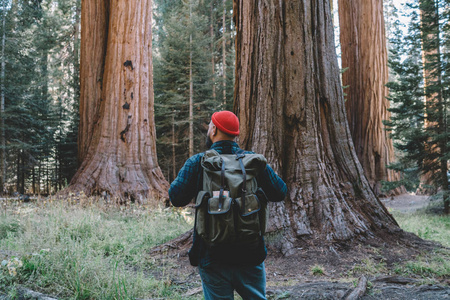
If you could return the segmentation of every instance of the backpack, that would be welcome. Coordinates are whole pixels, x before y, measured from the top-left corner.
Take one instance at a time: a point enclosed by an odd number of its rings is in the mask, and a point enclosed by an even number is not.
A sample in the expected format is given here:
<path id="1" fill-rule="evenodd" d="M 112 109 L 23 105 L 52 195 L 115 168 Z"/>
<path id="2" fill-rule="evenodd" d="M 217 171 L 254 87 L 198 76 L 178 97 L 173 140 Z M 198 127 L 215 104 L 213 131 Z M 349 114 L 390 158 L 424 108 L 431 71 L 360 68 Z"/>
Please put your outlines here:
<path id="1" fill-rule="evenodd" d="M 261 154 L 245 154 L 242 150 L 236 154 L 220 154 L 214 150 L 207 150 L 202 158 L 201 163 L 203 170 L 203 188 L 196 197 L 196 204 L 195 229 L 200 237 L 210 246 L 217 246 L 235 244 L 255 243 L 265 233 L 268 216 L 267 198 L 262 190 L 257 184 L 256 177 L 265 170 L 267 163 L 266 159 Z"/>

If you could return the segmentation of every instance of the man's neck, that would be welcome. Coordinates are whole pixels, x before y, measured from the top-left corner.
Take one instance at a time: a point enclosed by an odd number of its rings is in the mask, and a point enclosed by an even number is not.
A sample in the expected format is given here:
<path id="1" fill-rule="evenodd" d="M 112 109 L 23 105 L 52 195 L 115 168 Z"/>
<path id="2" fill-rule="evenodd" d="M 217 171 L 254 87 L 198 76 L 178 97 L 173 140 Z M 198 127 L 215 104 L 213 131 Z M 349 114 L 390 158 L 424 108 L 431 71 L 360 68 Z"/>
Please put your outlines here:
<path id="1" fill-rule="evenodd" d="M 230 142 L 234 142 L 234 138 L 229 138 L 219 137 L 215 137 L 217 138 L 213 138 L 212 141 L 213 143 L 226 141 Z"/>
<path id="2" fill-rule="evenodd" d="M 234 140 L 218 140 L 214 142 L 213 143 L 213 144 L 226 142 L 233 143 L 234 143 Z"/>

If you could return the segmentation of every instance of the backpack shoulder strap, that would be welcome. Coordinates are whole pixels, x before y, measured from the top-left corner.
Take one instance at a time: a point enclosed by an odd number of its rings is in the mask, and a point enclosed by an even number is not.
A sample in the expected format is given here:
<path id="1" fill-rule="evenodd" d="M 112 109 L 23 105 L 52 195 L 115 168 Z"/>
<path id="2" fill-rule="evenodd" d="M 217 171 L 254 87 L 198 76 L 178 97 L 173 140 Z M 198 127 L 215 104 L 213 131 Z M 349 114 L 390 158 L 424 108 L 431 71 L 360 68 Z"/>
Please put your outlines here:
<path id="1" fill-rule="evenodd" d="M 224 203 L 223 195 L 225 187 L 225 163 L 223 159 L 221 157 L 221 185 L 219 195 L 219 209 L 220 211 L 223 207 L 223 201 Z"/>
<path id="2" fill-rule="evenodd" d="M 245 199 L 247 191 L 246 188 L 246 172 L 244 164 L 242 160 L 245 156 L 245 154 L 244 150 L 240 149 L 236 154 L 236 160 L 238 160 L 242 172 L 243 180 L 241 198 L 242 203 L 241 208 L 241 214 L 244 214 L 245 204 Z"/>
<path id="3" fill-rule="evenodd" d="M 224 201 L 224 197 L 223 197 L 225 189 L 226 184 L 225 173 L 225 162 L 223 158 L 216 150 L 211 149 L 206 151 L 202 159 L 201 163 L 203 170 L 207 169 L 212 170 L 220 170 L 220 180 L 219 203 L 219 211 L 223 208 Z M 209 178 L 204 175 L 203 180 L 207 180 Z"/>

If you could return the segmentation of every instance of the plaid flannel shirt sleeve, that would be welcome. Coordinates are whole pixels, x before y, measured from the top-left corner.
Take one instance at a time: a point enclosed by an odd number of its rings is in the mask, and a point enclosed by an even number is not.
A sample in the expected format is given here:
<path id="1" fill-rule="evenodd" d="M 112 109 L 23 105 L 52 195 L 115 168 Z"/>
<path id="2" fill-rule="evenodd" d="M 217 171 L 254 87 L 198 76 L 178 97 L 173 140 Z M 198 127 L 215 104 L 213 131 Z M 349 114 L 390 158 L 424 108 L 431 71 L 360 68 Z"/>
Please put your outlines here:
<path id="1" fill-rule="evenodd" d="M 188 159 L 184 165 L 179 172 L 177 177 L 171 184 L 169 191 L 169 198 L 171 202 L 175 207 L 179 207 L 187 205 L 198 193 L 198 189 L 200 178 L 201 165 L 200 164 L 201 155 L 197 154 Z"/>
<path id="2" fill-rule="evenodd" d="M 265 171 L 257 178 L 258 184 L 263 190 L 268 198 L 270 202 L 279 202 L 284 200 L 287 194 L 287 187 L 285 183 L 275 172 L 269 165 L 267 165 Z"/>

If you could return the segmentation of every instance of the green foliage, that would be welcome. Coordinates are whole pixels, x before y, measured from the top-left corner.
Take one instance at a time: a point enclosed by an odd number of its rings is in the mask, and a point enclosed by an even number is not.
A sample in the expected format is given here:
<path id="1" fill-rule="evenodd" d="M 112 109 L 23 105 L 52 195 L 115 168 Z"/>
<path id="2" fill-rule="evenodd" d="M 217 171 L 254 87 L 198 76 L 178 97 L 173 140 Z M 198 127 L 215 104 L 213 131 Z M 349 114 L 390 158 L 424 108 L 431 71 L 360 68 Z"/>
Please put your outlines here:
<path id="1" fill-rule="evenodd" d="M 409 192 L 415 192 L 420 184 L 420 173 L 417 167 L 409 161 L 400 156 L 398 157 L 398 161 L 389 165 L 389 168 L 402 173 L 402 177 L 401 180 L 388 182 L 389 181 L 382 181 L 382 191 L 387 192 L 392 190 L 398 187 L 403 186 Z"/>

